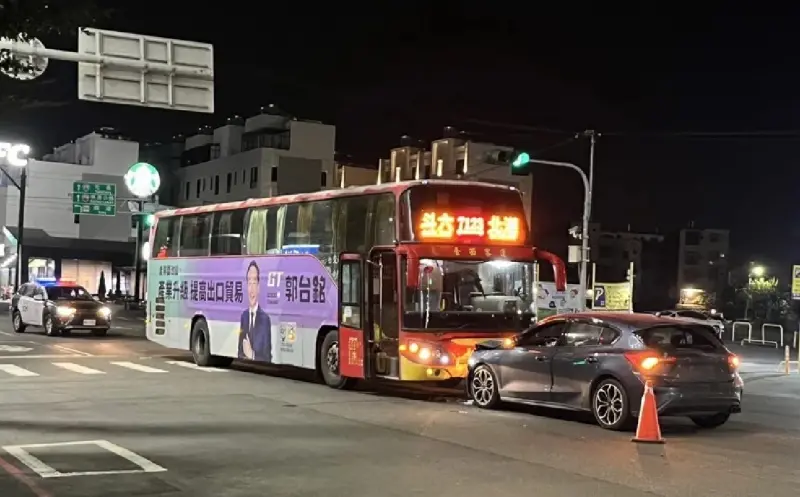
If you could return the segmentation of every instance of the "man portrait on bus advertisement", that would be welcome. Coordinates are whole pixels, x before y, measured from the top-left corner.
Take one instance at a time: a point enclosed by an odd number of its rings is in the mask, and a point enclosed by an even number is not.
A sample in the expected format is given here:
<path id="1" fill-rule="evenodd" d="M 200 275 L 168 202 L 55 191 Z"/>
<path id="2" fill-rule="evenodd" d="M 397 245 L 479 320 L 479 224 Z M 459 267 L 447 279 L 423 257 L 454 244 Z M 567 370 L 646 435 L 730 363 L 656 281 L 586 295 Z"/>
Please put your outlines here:
<path id="1" fill-rule="evenodd" d="M 260 283 L 260 269 L 256 261 L 251 261 L 246 270 L 246 280 L 248 299 L 248 308 L 243 311 L 240 322 L 241 328 L 239 337 L 238 358 L 258 361 L 271 362 L 271 322 L 269 316 L 261 307 L 259 303 Z"/>

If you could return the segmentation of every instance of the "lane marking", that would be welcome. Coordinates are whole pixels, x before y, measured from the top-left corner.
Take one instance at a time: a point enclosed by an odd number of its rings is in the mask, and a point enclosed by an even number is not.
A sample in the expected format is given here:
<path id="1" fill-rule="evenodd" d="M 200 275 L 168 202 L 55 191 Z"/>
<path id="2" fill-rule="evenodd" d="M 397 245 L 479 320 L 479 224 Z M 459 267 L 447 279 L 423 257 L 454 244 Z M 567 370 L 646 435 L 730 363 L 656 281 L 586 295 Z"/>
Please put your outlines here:
<path id="1" fill-rule="evenodd" d="M 58 478 L 80 476 L 97 476 L 121 474 L 134 474 L 164 472 L 168 470 L 129 450 L 105 440 L 95 440 L 91 441 L 83 441 L 7 446 L 1 447 L 43 478 Z M 114 454 L 132 463 L 142 469 L 134 470 L 117 470 L 76 472 L 62 473 L 46 464 L 36 457 L 29 453 L 26 449 L 48 448 L 58 447 L 73 446 L 79 445 L 94 445 Z"/>
<path id="2" fill-rule="evenodd" d="M 7 336 L 14 337 L 12 336 L 17 336 L 16 334 L 8 333 L 9 332 L 0 331 L 0 334 Z"/>
<path id="3" fill-rule="evenodd" d="M 111 364 L 125 368 L 142 372 L 147 373 L 168 373 L 168 371 L 152 367 L 131 362 L 123 361 L 112 361 Z"/>
<path id="4" fill-rule="evenodd" d="M 52 364 L 58 367 L 74 372 L 87 375 L 106 374 L 102 371 L 101 371 L 83 366 L 78 364 L 72 363 L 53 362 Z"/>
<path id="5" fill-rule="evenodd" d="M 40 376 L 36 373 L 16 365 L 10 364 L 0 364 L 0 370 L 11 375 L 21 377 L 25 377 Z"/>
<path id="6" fill-rule="evenodd" d="M 51 345 L 51 346 L 58 349 L 75 354 L 87 357 L 93 357 L 93 354 L 68 347 L 60 345 L 54 344 Z"/>
<path id="7" fill-rule="evenodd" d="M 167 364 L 175 365 L 191 369 L 209 372 L 227 372 L 227 370 L 217 368 L 205 367 L 199 366 L 193 363 L 181 361 L 166 361 Z"/>

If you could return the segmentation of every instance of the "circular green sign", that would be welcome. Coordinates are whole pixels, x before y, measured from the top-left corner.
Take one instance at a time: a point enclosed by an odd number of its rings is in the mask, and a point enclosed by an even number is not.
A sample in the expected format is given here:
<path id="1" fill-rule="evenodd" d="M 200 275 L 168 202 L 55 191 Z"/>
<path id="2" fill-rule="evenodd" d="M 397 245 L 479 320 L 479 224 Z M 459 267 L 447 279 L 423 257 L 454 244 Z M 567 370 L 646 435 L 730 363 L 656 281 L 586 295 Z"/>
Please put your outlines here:
<path id="1" fill-rule="evenodd" d="M 129 191 L 136 197 L 142 198 L 151 196 L 157 192 L 160 186 L 160 176 L 157 169 L 152 164 L 141 162 L 131 166 L 124 177 L 125 184 Z"/>

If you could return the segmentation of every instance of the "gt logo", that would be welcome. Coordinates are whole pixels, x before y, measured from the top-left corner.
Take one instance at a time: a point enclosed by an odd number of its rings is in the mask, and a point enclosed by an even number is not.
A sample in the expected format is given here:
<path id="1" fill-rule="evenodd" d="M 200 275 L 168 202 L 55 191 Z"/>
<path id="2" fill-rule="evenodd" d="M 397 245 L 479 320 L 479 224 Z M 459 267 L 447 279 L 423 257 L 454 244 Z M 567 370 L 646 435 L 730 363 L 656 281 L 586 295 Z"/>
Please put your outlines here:
<path id="1" fill-rule="evenodd" d="M 269 272 L 268 274 L 267 287 L 279 287 L 280 285 L 281 278 L 284 272 Z"/>
<path id="2" fill-rule="evenodd" d="M 3 158 L 10 166 L 19 167 L 25 167 L 28 163 L 28 156 L 30 153 L 30 146 L 23 144 L 14 144 L 6 142 L 0 142 L 0 161 L 1 163 Z"/>

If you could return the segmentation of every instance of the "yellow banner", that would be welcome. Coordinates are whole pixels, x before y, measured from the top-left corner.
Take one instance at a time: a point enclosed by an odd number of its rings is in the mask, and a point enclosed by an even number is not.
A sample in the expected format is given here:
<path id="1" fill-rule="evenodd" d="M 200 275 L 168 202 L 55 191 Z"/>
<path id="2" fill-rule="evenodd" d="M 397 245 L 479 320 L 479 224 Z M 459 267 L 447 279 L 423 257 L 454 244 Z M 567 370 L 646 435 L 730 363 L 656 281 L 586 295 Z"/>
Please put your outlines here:
<path id="1" fill-rule="evenodd" d="M 792 272 L 792 278 L 791 291 L 793 300 L 800 300 L 800 265 L 794 265 Z"/>
<path id="2" fill-rule="evenodd" d="M 627 282 L 623 283 L 601 283 L 599 282 L 594 285 L 593 309 L 613 311 L 629 311 L 631 308 L 631 284 Z"/>

